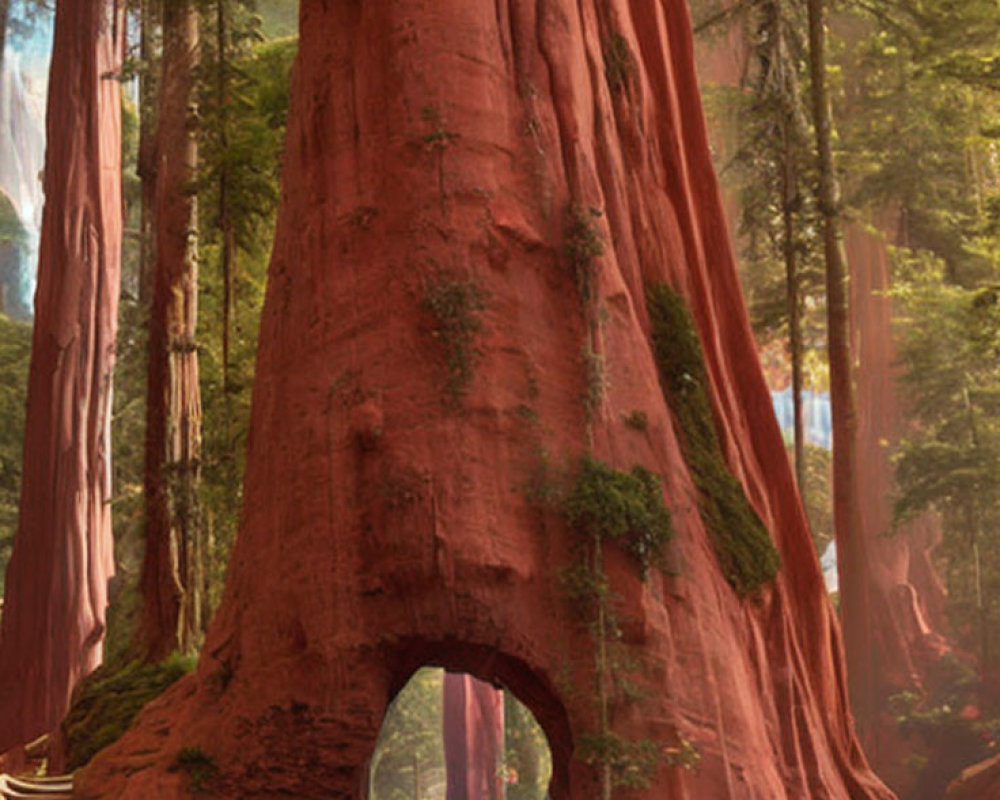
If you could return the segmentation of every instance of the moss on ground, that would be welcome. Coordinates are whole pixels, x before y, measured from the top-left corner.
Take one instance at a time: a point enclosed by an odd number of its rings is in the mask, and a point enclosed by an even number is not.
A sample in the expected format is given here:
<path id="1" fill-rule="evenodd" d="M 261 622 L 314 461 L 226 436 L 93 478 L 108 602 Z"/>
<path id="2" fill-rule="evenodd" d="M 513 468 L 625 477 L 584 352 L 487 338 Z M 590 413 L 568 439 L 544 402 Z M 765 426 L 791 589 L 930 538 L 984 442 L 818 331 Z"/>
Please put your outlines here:
<path id="1" fill-rule="evenodd" d="M 708 529 L 721 570 L 726 579 L 741 596 L 750 595 L 775 578 L 780 568 L 780 558 L 767 530 L 747 498 L 741 484 L 727 466 L 715 426 L 708 392 L 709 380 L 704 364 L 700 339 L 689 311 L 682 297 L 665 283 L 648 287 L 647 300 L 651 323 L 654 354 L 665 388 L 668 402 L 678 427 L 685 458 L 699 494 L 701 516 Z"/>
<path id="2" fill-rule="evenodd" d="M 75 692 L 71 708 L 62 724 L 66 742 L 68 769 L 74 770 L 88 763 L 95 754 L 121 737 L 129 727 L 143 706 L 160 695 L 171 685 L 194 668 L 196 659 L 175 654 L 158 664 L 144 664 L 138 660 L 131 661 L 122 666 L 109 665 L 100 668 L 84 679 Z"/>

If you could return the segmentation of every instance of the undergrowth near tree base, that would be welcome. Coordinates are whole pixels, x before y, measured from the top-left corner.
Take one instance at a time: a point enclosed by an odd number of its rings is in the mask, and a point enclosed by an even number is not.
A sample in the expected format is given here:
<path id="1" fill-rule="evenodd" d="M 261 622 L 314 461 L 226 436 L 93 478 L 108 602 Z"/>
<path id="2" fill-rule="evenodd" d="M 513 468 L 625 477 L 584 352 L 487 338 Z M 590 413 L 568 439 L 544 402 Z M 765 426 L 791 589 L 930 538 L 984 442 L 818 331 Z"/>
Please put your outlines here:
<path id="1" fill-rule="evenodd" d="M 130 726 L 142 707 L 163 693 L 167 688 L 194 668 L 196 659 L 174 654 L 158 664 L 144 664 L 137 660 L 130 661 L 123 666 L 110 665 L 101 667 L 84 679 L 75 692 L 70 710 L 62 724 L 66 745 L 68 769 L 74 770 L 86 764 L 96 753 L 122 736 Z"/>

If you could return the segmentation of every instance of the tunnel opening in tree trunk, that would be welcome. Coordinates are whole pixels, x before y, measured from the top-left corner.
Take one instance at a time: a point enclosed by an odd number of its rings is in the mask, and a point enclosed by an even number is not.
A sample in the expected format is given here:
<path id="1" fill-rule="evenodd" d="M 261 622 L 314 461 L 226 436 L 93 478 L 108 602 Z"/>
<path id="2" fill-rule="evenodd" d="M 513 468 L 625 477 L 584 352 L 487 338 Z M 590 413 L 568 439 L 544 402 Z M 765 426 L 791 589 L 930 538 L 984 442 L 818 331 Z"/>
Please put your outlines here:
<path id="1" fill-rule="evenodd" d="M 419 642 L 406 644 L 393 668 L 392 693 L 368 767 L 368 800 L 394 800 L 405 796 L 420 800 L 558 800 L 569 797 L 569 762 L 573 751 L 566 712 L 552 689 L 524 662 L 485 646 Z"/>

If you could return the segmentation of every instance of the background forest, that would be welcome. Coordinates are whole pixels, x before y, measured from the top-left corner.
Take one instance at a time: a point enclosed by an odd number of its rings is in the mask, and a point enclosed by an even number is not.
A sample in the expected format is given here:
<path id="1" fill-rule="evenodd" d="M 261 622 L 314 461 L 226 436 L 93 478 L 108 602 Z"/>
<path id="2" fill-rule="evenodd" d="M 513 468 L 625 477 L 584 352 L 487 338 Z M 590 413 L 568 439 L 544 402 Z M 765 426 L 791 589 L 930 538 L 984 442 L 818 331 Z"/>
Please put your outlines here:
<path id="1" fill-rule="evenodd" d="M 946 655 L 933 658 L 920 680 L 902 679 L 894 693 L 878 697 L 881 729 L 895 727 L 902 743 L 887 754 L 866 738 L 877 768 L 903 797 L 940 797 L 960 767 L 992 754 L 997 744 L 1000 557 L 998 544 L 1000 412 L 998 256 L 1000 152 L 1000 14 L 995 3 L 977 0 L 916 2 L 863 1 L 832 4 L 827 75 L 833 113 L 832 157 L 842 193 L 834 209 L 848 236 L 877 238 L 890 261 L 891 284 L 875 292 L 892 305 L 894 354 L 891 372 L 899 398 L 898 439 L 874 443 L 888 451 L 895 473 L 890 524 L 869 533 L 884 540 L 909 535 L 905 523 L 932 514 L 942 536 L 932 559 L 946 590 L 946 619 L 938 632 L 949 641 Z M 828 393 L 825 263 L 822 236 L 823 199 L 818 192 L 807 3 L 784 0 L 726 3 L 692 2 L 702 53 L 702 78 L 718 168 L 733 211 L 744 287 L 762 350 L 770 355 L 770 378 L 806 392 Z M 829 453 L 804 441 L 802 429 L 788 434 L 818 548 L 822 552 L 832 535 Z M 878 265 L 855 252 L 851 280 L 867 286 L 866 273 Z M 855 365 L 864 359 L 857 317 L 852 320 Z M 879 410 L 861 408 L 859 416 L 875 416 Z"/>
<path id="2" fill-rule="evenodd" d="M 796 394 L 829 392 L 825 226 L 833 219 L 879 239 L 890 257 L 896 379 L 903 402 L 898 441 L 889 442 L 896 479 L 892 525 L 876 532 L 879 537 L 906 537 L 904 523 L 932 512 L 941 523 L 934 564 L 947 591 L 942 636 L 948 643 L 920 681 L 900 680 L 894 692 L 879 697 L 878 726 L 892 728 L 902 744 L 883 758 L 902 797 L 935 799 L 961 768 L 994 753 L 1000 736 L 1000 247 L 1000 10 L 994 0 L 844 0 L 832 7 L 825 69 L 833 113 L 831 157 L 841 195 L 824 195 L 816 141 L 815 72 L 810 70 L 809 4 L 803 0 L 690 0 L 705 61 L 704 96 L 722 179 L 733 211 L 746 295 L 771 377 L 787 372 Z M 298 21 L 294 0 L 192 0 L 187 31 L 175 26 L 187 5 L 134 0 L 129 6 L 130 55 L 122 78 L 126 237 L 113 418 L 116 581 L 106 665 L 82 687 L 66 727 L 74 767 L 118 734 L 144 702 L 189 668 L 220 596 L 237 526 L 258 323 L 280 188 L 280 166 Z M 195 371 L 188 398 L 198 411 L 185 461 L 150 464 L 150 331 L 156 332 L 155 179 L 157 136 L 171 124 L 194 132 L 197 169 L 179 178 L 192 208 L 196 251 L 185 275 L 196 284 L 198 311 L 188 338 L 169 344 Z M 17 525 L 23 415 L 31 335 L 21 299 L 7 295 L 0 312 L 0 561 L 7 559 Z M 169 528 L 182 534 L 184 557 L 175 577 L 183 597 L 177 633 L 151 645 L 138 599 L 152 525 L 145 498 L 162 493 Z M 806 441 L 799 411 L 788 440 L 819 553 L 834 537 L 830 452 Z M 425 721 L 439 715 L 436 682 L 423 674 L 399 710 L 408 720 L 387 734 L 440 760 L 440 742 L 424 740 Z M 9 287 L 28 256 L 28 234 L 6 197 L 0 195 L 0 282 Z M 162 81 L 178 72 L 170 42 L 178 34 L 199 53 L 181 111 L 165 103 Z M 25 41 L 47 23 L 45 2 L 2 2 L 4 37 Z M 420 772 L 399 753 L 398 775 L 386 779 L 385 797 L 410 796 L 405 776 Z M 182 427 L 177 409 L 164 408 L 170 429 Z M 717 68 L 720 54 L 737 68 L 723 76 Z M 538 737 L 537 727 L 521 720 L 522 735 Z"/>

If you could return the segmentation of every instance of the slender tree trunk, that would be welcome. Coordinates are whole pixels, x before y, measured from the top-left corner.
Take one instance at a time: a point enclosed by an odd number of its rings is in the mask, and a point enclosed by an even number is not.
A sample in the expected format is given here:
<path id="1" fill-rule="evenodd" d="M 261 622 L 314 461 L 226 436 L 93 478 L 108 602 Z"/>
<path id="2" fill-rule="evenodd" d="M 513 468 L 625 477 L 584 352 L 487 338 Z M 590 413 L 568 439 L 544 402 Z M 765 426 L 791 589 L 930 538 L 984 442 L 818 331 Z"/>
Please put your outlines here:
<path id="1" fill-rule="evenodd" d="M 234 229 L 229 210 L 229 175 L 224 157 L 218 177 L 218 221 L 221 237 L 221 254 L 223 299 L 222 308 L 223 319 L 222 330 L 222 388 L 226 402 L 228 423 L 228 401 L 231 319 L 233 296 L 235 242 Z M 228 114 L 228 36 L 226 24 L 226 0 L 217 0 L 216 8 L 217 20 L 216 30 L 217 42 L 217 99 L 219 118 L 220 152 L 225 153 L 229 147 Z"/>
<path id="2" fill-rule="evenodd" d="M 823 0 L 808 0 L 808 7 L 812 99 L 819 177 L 818 201 L 823 224 L 826 283 L 831 408 L 833 428 L 833 507 L 840 591 L 840 607 L 846 655 L 849 692 L 856 722 L 863 739 L 868 723 L 876 712 L 874 689 L 876 675 L 872 663 L 870 608 L 868 597 L 868 575 L 855 480 L 857 419 L 851 363 L 846 259 L 843 252 L 839 213 L 839 189 L 834 169 L 832 146 L 832 115 L 826 83 L 826 62 L 825 5 Z"/>
<path id="3" fill-rule="evenodd" d="M 793 437 L 795 473 L 800 495 L 805 500 L 806 487 L 805 472 L 803 393 L 803 350 L 801 324 L 801 290 L 797 249 L 796 212 L 799 202 L 799 186 L 796 151 L 800 140 L 797 134 L 796 117 L 801 101 L 798 84 L 788 52 L 784 34 L 783 6 L 778 2 L 775 6 L 775 22 L 781 102 L 782 172 L 783 255 L 786 269 L 786 296 L 789 331 L 789 349 L 791 365 L 793 402 Z"/>
<path id="4" fill-rule="evenodd" d="M 57 6 L 47 112 L 45 191 L 24 446 L 24 462 L 17 534 L 7 576 L 0 642 L 0 753 L 55 729 L 65 712 L 75 684 L 101 662 L 108 580 L 114 571 L 111 519 L 110 408 L 119 291 L 122 226 L 120 136 L 120 86 L 105 76 L 120 70 L 121 48 L 115 37 L 123 29 L 113 18 L 110 3 L 93 0 L 60 0 Z"/>
<path id="5" fill-rule="evenodd" d="M 152 288 L 153 243 L 152 217 L 155 195 L 156 160 L 155 125 L 156 81 L 154 71 L 153 32 L 155 24 L 152 11 L 153 0 L 140 0 L 140 59 L 145 68 L 140 75 L 139 108 L 140 129 L 137 171 L 141 182 L 140 238 L 139 297 L 141 303 L 148 304 L 151 298 Z"/>
<path id="6" fill-rule="evenodd" d="M 195 5 L 187 0 L 172 0 L 163 7 L 163 46 L 156 156 L 155 241 L 156 256 L 150 325 L 146 455 L 147 538 L 143 577 L 147 655 L 152 659 L 161 658 L 175 648 L 192 653 L 202 632 L 200 588 L 201 529 L 197 495 L 200 466 L 201 408 L 195 335 L 197 315 L 197 240 L 196 199 L 190 189 L 197 163 L 197 141 L 194 120 L 194 79 L 198 48 L 198 15 Z"/>
<path id="7" fill-rule="evenodd" d="M 974 573 L 975 604 L 977 611 L 977 620 L 979 627 L 979 649 L 980 669 L 985 676 L 990 674 L 987 619 L 984 595 L 980 545 L 982 525 L 982 518 L 974 498 L 966 505 L 967 520 L 966 527 L 969 532 Z M 975 452 L 979 450 L 980 444 L 975 414 L 967 386 L 963 391 L 964 402 L 968 420 L 971 450 Z"/>
<path id="8" fill-rule="evenodd" d="M 806 501 L 805 441 L 803 403 L 803 351 L 801 325 L 801 290 L 796 245 L 795 216 L 793 208 L 798 191 L 794 157 L 790 151 L 791 145 L 787 115 L 783 122 L 784 153 L 783 179 L 783 200 L 784 256 L 786 271 L 786 291 L 789 326 L 789 350 L 791 366 L 793 401 L 793 437 L 795 473 L 800 496 Z"/>

